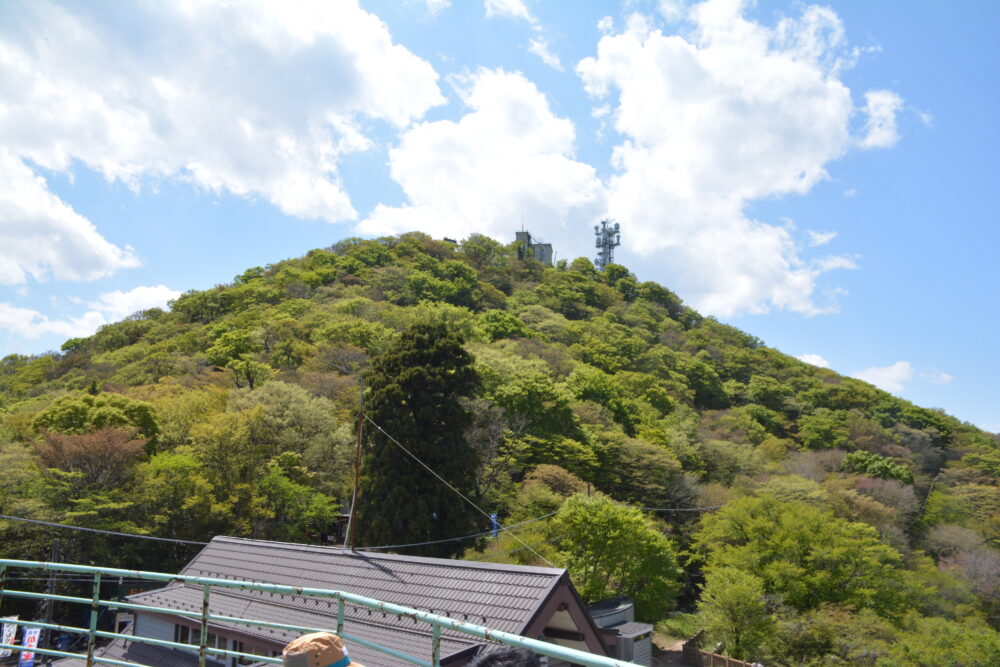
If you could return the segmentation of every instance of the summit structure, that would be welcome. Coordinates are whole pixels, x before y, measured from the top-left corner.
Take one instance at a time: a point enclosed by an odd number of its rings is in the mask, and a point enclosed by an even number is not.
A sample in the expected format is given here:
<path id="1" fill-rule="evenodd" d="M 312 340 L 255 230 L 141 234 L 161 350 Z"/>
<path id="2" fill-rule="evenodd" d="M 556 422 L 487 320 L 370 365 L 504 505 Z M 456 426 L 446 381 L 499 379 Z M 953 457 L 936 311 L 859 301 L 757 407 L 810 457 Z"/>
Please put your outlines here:
<path id="1" fill-rule="evenodd" d="M 603 271 L 610 264 L 614 262 L 613 250 L 620 244 L 620 225 L 608 218 L 601 220 L 600 225 L 595 225 L 595 247 L 599 249 L 595 263 L 596 267 L 599 271 Z"/>

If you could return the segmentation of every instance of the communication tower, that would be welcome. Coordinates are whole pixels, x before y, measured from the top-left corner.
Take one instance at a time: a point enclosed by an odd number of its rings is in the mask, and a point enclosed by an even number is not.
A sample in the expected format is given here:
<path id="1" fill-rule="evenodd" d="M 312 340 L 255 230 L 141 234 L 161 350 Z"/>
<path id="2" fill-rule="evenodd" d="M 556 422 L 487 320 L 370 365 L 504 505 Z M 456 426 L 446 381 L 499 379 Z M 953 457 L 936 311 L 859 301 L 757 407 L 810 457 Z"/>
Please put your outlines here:
<path id="1" fill-rule="evenodd" d="M 596 267 L 599 271 L 603 271 L 608 265 L 614 262 L 614 248 L 620 245 L 620 225 L 608 218 L 601 220 L 600 225 L 595 225 L 595 247 L 599 249 L 596 259 Z"/>

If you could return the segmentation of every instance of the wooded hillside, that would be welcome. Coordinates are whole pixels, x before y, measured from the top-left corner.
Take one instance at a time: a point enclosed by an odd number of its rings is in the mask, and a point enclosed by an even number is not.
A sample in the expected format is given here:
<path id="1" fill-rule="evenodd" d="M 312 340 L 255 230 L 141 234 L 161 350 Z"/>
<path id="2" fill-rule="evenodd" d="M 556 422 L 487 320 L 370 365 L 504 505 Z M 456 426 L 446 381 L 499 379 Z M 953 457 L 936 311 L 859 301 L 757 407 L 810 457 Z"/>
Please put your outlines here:
<path id="1" fill-rule="evenodd" d="M 797 361 L 739 330 L 698 314 L 662 285 L 640 281 L 618 264 L 599 274 L 586 258 L 549 268 L 483 236 L 455 244 L 415 233 L 375 240 L 350 239 L 299 258 L 247 270 L 228 285 L 182 295 L 168 311 L 148 310 L 64 344 L 60 353 L 0 359 L 0 513 L 101 529 L 202 541 L 221 534 L 314 543 L 334 525 L 352 486 L 356 416 L 365 373 L 382 416 L 405 388 L 393 386 L 393 359 L 415 359 L 440 375 L 470 368 L 440 428 L 458 425 L 473 471 L 453 482 L 504 525 L 520 525 L 497 538 L 475 537 L 396 551 L 566 566 L 588 600 L 624 593 L 636 597 L 640 615 L 669 635 L 703 627 L 733 655 L 772 664 L 1000 664 L 1000 589 L 1000 445 L 996 437 L 936 410 L 916 406 L 863 382 Z M 172 571 L 197 548 L 68 531 L 0 519 L 0 554 L 44 561 L 54 535 L 63 539 L 63 560 Z M 474 510 L 450 523 L 459 533 L 438 532 L 440 503 L 464 504 L 445 489 L 433 503 L 412 502 L 410 521 L 361 533 L 388 540 L 370 547 L 454 538 L 490 530 L 489 521 Z M 417 432 L 419 421 L 373 415 L 388 434 L 417 454 L 430 437 Z M 368 423 L 365 458 L 372 467 L 395 445 Z M 448 356 L 413 341 L 436 327 L 459 347 Z M 438 483 L 414 464 L 402 472 L 407 489 Z M 366 468 L 364 489 L 389 488 Z"/>

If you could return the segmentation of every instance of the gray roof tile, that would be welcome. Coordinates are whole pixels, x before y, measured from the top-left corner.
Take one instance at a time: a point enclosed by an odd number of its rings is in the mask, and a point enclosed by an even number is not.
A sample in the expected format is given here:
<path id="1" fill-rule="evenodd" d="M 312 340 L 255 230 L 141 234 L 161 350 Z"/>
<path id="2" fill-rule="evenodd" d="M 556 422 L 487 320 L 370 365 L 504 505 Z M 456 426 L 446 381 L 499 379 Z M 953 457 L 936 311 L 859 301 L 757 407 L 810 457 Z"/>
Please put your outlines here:
<path id="1" fill-rule="evenodd" d="M 542 601 L 549 595 L 566 571 L 560 569 L 415 557 L 216 536 L 182 571 L 183 575 L 247 580 L 304 587 L 338 590 L 441 614 L 508 632 L 521 633 Z M 210 607 L 214 614 L 336 630 L 337 603 L 317 602 L 298 596 L 217 588 L 212 591 Z M 431 656 L 430 626 L 412 621 L 348 605 L 345 616 L 345 631 L 417 656 Z M 200 611 L 203 592 L 198 587 L 178 584 L 139 594 L 130 599 L 145 604 Z M 244 625 L 212 624 L 280 643 L 289 641 L 300 633 L 248 627 Z M 452 631 L 442 632 L 442 656 L 448 655 L 481 642 L 475 638 Z M 371 665 L 405 664 L 359 645 L 351 645 L 351 652 L 361 663 Z"/>

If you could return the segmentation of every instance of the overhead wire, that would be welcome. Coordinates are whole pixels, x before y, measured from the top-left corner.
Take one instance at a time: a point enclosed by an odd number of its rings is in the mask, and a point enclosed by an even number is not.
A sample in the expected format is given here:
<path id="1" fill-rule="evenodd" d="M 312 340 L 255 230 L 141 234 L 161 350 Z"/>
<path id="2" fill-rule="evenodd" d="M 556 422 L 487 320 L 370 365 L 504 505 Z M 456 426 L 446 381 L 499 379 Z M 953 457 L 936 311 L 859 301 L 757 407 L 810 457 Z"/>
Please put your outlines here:
<path id="1" fill-rule="evenodd" d="M 195 541 L 146 535 L 105 530 L 39 520 L 0 514 L 0 519 L 23 522 L 51 527 L 101 534 L 173 543 L 199 545 L 203 546 L 208 544 L 208 542 Z"/>
<path id="2" fill-rule="evenodd" d="M 493 517 L 478 506 L 464 494 L 456 488 L 432 469 L 379 425 L 372 420 L 367 414 L 362 413 L 365 419 L 381 433 L 400 448 L 435 477 L 479 512 L 492 521 Z M 517 536 L 515 533 L 511 532 L 504 526 L 498 522 L 498 528 L 508 533 L 516 540 L 521 543 L 527 548 L 537 557 L 551 567 L 555 567 L 554 565 Z"/>
<path id="3" fill-rule="evenodd" d="M 482 537 L 492 534 L 495 530 L 490 530 L 479 533 L 460 537 L 406 544 L 377 546 L 373 547 L 364 547 L 357 549 L 360 551 L 373 551 L 430 545 L 464 540 Z M 509 525 L 505 528 L 508 530 L 519 528 L 525 525 L 549 518 L 555 515 L 558 512 L 551 512 L 551 513 Z"/>

